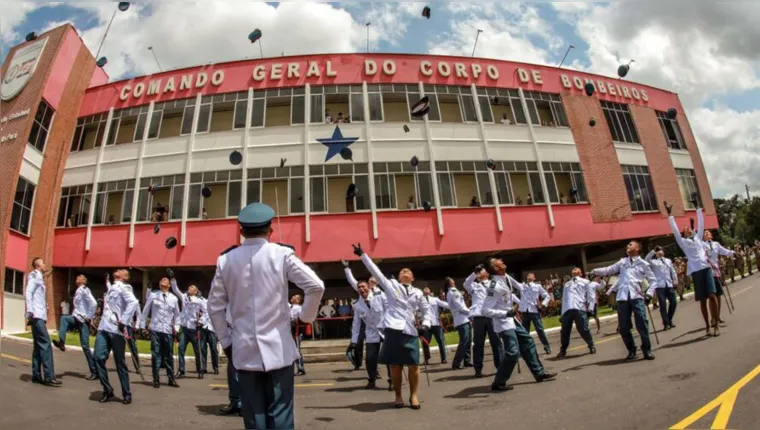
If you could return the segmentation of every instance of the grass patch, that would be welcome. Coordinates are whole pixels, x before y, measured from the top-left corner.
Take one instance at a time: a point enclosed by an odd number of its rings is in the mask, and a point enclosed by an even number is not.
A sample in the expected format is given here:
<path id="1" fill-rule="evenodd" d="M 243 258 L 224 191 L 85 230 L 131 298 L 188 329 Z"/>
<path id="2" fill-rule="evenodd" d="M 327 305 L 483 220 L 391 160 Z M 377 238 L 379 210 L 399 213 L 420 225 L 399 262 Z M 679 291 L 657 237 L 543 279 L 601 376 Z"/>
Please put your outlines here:
<path id="1" fill-rule="evenodd" d="M 150 354 L 151 350 L 150 341 L 137 339 L 137 345 L 138 353 L 143 354 Z M 73 332 L 69 332 L 66 337 L 66 346 L 80 346 L 80 342 L 79 333 Z M 33 338 L 31 331 L 26 333 L 16 334 L 13 336 L 29 339 Z M 192 354 L 192 347 L 189 343 L 187 348 L 186 357 L 195 357 L 192 355 L 188 355 L 188 353 Z M 95 340 L 95 336 L 90 336 L 89 343 L 91 348 L 94 348 Z M 58 335 L 51 335 L 51 340 L 58 340 Z M 129 352 L 128 346 L 126 351 Z"/>

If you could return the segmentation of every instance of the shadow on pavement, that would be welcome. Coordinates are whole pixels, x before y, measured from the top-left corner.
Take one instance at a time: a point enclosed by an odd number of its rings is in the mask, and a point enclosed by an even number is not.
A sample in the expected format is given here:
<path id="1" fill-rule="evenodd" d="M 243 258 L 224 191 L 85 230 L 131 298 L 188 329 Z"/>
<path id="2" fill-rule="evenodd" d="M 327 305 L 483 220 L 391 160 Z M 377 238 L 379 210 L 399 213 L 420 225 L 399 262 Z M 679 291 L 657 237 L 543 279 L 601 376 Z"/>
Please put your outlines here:
<path id="1" fill-rule="evenodd" d="M 673 339 L 673 341 L 677 340 L 688 335 L 694 334 L 700 332 L 704 332 L 705 330 L 705 328 L 704 327 L 689 331 L 678 336 Z"/>
<path id="2" fill-rule="evenodd" d="M 351 373 L 359 370 L 349 369 L 341 369 L 339 370 L 333 370 L 332 373 L 341 373 L 339 374 Z"/>
<path id="3" fill-rule="evenodd" d="M 490 395 L 500 395 L 504 393 L 491 391 L 490 385 L 491 380 L 489 379 L 481 386 L 469 387 L 465 388 L 459 392 L 454 394 L 444 396 L 444 398 L 455 399 L 486 398 Z M 535 384 L 535 382 L 527 381 L 525 382 L 520 382 L 512 384 L 508 384 L 514 387 L 525 385 L 530 385 Z"/>
<path id="4" fill-rule="evenodd" d="M 459 375 L 451 376 L 435 379 L 434 382 L 458 381 L 463 381 L 472 380 L 476 379 L 473 374 L 468 374 L 464 375 Z M 487 374 L 483 373 L 483 378 L 493 377 L 493 374 Z"/>
<path id="5" fill-rule="evenodd" d="M 352 410 L 356 412 L 368 413 L 372 413 L 384 410 L 391 410 L 395 409 L 393 402 L 388 402 L 384 403 L 362 403 L 354 405 L 342 406 L 336 406 L 314 407 L 308 406 L 304 409 L 331 410 L 337 410 L 348 409 Z"/>
<path id="6" fill-rule="evenodd" d="M 103 391 L 94 391 L 89 394 L 88 400 L 96 402 L 98 402 L 102 399 L 103 395 Z M 122 402 L 123 399 L 120 397 L 114 397 L 108 402 Z"/>
<path id="7" fill-rule="evenodd" d="M 371 391 L 369 390 L 364 389 L 364 386 L 352 386 L 350 387 L 341 387 L 326 389 L 325 392 L 342 393 L 352 393 L 358 391 Z"/>
<path id="8" fill-rule="evenodd" d="M 335 381 L 340 382 L 348 382 L 355 381 L 366 380 L 367 379 L 366 375 L 365 377 L 354 377 L 356 378 L 340 377 L 336 378 Z"/>
<path id="9" fill-rule="evenodd" d="M 226 415 L 220 412 L 222 408 L 223 408 L 229 405 L 225 403 L 226 404 L 210 405 L 196 405 L 196 408 L 199 414 L 207 416 L 233 417 L 238 419 L 240 418 L 237 413 Z"/>
<path id="10" fill-rule="evenodd" d="M 567 369 L 562 371 L 563 373 L 573 371 L 584 369 L 584 368 L 594 366 L 608 366 L 621 365 L 627 363 L 635 363 L 642 360 L 640 355 L 639 359 L 633 360 L 629 360 L 622 358 L 607 360 L 598 362 L 594 362 L 586 364 L 573 367 Z"/>
<path id="11" fill-rule="evenodd" d="M 74 377 L 85 380 L 89 375 L 86 375 L 82 373 L 76 372 L 67 371 L 60 376 L 63 377 L 69 377 L 69 376 Z"/>
<path id="12" fill-rule="evenodd" d="M 551 362 L 560 362 L 564 361 L 578 358 L 590 355 L 587 351 L 583 353 L 579 354 L 568 355 L 564 357 L 560 358 L 553 356 L 546 358 L 542 358 L 541 361 L 545 360 Z"/>
<path id="13" fill-rule="evenodd" d="M 666 349 L 683 346 L 695 343 L 704 341 L 709 339 L 712 337 L 704 336 L 703 334 L 703 336 L 696 338 L 680 342 L 672 343 L 672 342 L 666 345 L 660 347 L 659 349 Z"/>

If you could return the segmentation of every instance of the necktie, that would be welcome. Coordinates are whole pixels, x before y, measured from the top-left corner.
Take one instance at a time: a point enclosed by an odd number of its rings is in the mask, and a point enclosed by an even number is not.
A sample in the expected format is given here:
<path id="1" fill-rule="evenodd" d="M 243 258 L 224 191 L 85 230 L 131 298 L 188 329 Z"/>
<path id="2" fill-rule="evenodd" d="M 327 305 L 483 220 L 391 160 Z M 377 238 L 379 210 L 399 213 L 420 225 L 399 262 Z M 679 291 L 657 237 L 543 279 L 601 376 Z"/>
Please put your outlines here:
<path id="1" fill-rule="evenodd" d="M 427 296 L 425 297 L 428 303 L 429 303 L 429 296 Z"/>

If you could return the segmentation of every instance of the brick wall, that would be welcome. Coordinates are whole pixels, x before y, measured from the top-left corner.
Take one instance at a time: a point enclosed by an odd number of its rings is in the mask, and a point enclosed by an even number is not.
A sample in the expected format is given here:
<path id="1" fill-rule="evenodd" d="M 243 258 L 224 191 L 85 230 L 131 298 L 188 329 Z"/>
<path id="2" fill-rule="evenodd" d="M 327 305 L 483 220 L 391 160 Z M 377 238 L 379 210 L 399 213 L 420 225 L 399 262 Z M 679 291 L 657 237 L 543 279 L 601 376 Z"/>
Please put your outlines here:
<path id="1" fill-rule="evenodd" d="M 673 206 L 673 215 L 679 217 L 684 215 L 684 206 L 678 183 L 678 181 L 667 144 L 654 109 L 648 107 L 631 104 L 629 107 L 642 145 L 645 151 L 647 162 L 656 196 L 658 207 L 665 218 L 667 214 L 661 202 L 666 201 Z"/>
<path id="2" fill-rule="evenodd" d="M 63 97 L 56 111 L 45 148 L 40 175 L 36 189 L 30 229 L 29 258 L 41 257 L 51 266 L 55 224 L 64 169 L 82 98 L 90 80 L 95 62 L 87 48 L 82 44 L 63 92 Z M 34 75 L 20 94 L 10 102 L 3 102 L 3 112 L 13 113 L 30 107 L 30 116 L 6 124 L 1 134 L 18 133 L 18 138 L 10 143 L 0 144 L 0 170 L 14 173 L 0 176 L 0 245 L 0 284 L 4 283 L 5 256 L 8 244 L 8 228 L 12 211 L 12 204 L 21 163 L 34 116 L 57 53 L 67 31 L 75 31 L 70 25 L 64 25 L 39 36 L 49 38 Z M 65 277 L 53 275 L 47 278 L 49 315 L 48 327 L 56 327 L 55 320 L 60 311 L 57 307 L 66 291 Z M 10 62 L 8 60 L 3 67 L 3 77 Z M 16 47 L 9 52 L 8 59 L 12 58 Z"/>
<path id="3" fill-rule="evenodd" d="M 715 215 L 716 211 L 711 191 L 701 155 L 691 128 L 688 119 L 683 112 L 683 108 L 681 108 L 677 118 L 678 123 L 683 135 L 688 152 L 689 151 L 695 173 L 696 179 L 704 209 L 705 215 Z"/>
<path id="4" fill-rule="evenodd" d="M 609 222 L 632 219 L 632 214 L 618 158 L 612 140 L 610 132 L 599 101 L 596 97 L 590 97 L 564 92 L 562 98 L 578 153 L 584 176 L 594 222 Z M 595 127 L 589 126 L 589 121 L 592 117 L 596 119 Z"/>

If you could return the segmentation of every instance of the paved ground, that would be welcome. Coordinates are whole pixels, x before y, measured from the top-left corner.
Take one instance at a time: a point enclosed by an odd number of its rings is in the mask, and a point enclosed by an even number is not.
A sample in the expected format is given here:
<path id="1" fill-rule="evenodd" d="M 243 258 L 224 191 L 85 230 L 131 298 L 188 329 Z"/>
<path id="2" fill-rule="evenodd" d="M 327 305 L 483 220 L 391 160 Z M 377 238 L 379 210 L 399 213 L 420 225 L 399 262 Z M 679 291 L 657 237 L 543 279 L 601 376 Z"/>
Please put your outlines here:
<path id="1" fill-rule="evenodd" d="M 526 370 L 513 376 L 514 392 L 493 394 L 489 390 L 493 365 L 486 363 L 487 378 L 474 379 L 470 370 L 453 371 L 448 366 L 434 365 L 430 368 L 431 387 L 423 383 L 421 391 L 422 411 L 392 409 L 393 395 L 382 389 L 370 392 L 361 389 L 365 382 L 365 371 L 349 372 L 347 363 L 308 366 L 308 375 L 297 379 L 296 422 L 298 428 L 357 428 L 367 429 L 493 428 L 500 426 L 539 429 L 603 429 L 714 428 L 754 429 L 760 418 L 760 325 L 755 321 L 760 300 L 760 278 L 756 275 L 732 285 L 732 295 L 737 308 L 732 316 L 724 306 L 725 325 L 719 338 L 706 338 L 697 304 L 690 300 L 679 304 L 676 329 L 659 333 L 661 345 L 655 348 L 656 361 L 625 362 L 625 350 L 615 331 L 615 321 L 602 325 L 602 331 L 596 338 L 598 354 L 590 357 L 582 341 L 574 336 L 568 358 L 560 361 L 542 355 L 546 367 L 561 374 L 556 381 L 536 384 Z M 55 366 L 64 387 L 51 388 L 30 384 L 30 346 L 5 340 L 0 368 L 0 429 L 22 428 L 131 429 L 145 427 L 176 429 L 192 427 L 222 429 L 242 428 L 240 417 L 218 417 L 215 412 L 227 402 L 226 380 L 220 375 L 203 379 L 180 379 L 181 389 L 163 388 L 156 390 L 132 373 L 134 404 L 127 406 L 117 403 L 99 404 L 100 384 L 83 380 L 88 370 L 80 352 L 55 353 Z M 659 314 L 655 310 L 654 325 L 661 329 Z M 558 337 L 550 337 L 553 347 L 558 351 Z M 112 371 L 112 382 L 118 380 Z"/>

